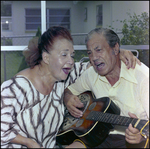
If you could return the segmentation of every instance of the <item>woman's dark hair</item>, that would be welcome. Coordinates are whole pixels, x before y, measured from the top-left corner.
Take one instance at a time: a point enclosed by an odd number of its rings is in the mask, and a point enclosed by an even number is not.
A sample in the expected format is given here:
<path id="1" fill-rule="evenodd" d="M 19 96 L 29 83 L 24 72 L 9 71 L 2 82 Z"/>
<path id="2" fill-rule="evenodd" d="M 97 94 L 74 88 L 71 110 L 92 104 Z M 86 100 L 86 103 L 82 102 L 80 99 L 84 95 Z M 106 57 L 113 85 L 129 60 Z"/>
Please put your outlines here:
<path id="1" fill-rule="evenodd" d="M 40 64 L 40 63 L 42 59 L 42 53 L 44 52 L 48 52 L 49 54 L 49 52 L 52 48 L 53 45 L 56 38 L 62 38 L 66 39 L 71 42 L 73 43 L 73 40 L 70 33 L 66 28 L 59 26 L 54 26 L 52 27 L 51 27 L 46 31 L 42 34 L 40 38 L 36 37 L 35 37 L 29 41 L 29 43 L 28 47 L 23 53 L 25 57 L 26 62 L 29 67 L 32 68 L 36 65 Z"/>
<path id="2" fill-rule="evenodd" d="M 120 40 L 118 36 L 113 30 L 105 28 L 96 28 L 92 30 L 91 30 L 88 34 L 85 40 L 86 45 L 88 41 L 94 33 L 97 33 L 103 35 L 106 39 L 106 40 L 111 48 L 115 47 L 116 43 L 118 43 L 119 44 L 119 48 L 120 46 Z"/>

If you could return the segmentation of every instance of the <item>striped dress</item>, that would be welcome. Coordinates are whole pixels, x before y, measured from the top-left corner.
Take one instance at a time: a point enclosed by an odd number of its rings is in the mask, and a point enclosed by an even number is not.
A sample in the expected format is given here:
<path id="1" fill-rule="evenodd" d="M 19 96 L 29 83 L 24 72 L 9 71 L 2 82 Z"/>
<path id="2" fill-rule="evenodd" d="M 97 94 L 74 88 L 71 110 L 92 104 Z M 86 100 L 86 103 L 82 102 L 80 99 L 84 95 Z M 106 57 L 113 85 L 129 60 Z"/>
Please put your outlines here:
<path id="1" fill-rule="evenodd" d="M 16 144 L 9 142 L 12 140 L 19 134 L 25 137 L 35 140 L 41 147 L 48 148 L 54 148 L 56 144 L 56 136 L 61 125 L 63 121 L 64 111 L 63 98 L 64 94 L 64 90 L 67 86 L 75 81 L 87 67 L 87 63 L 75 63 L 74 69 L 69 76 L 65 82 L 55 82 L 53 89 L 49 95 L 44 95 L 37 91 L 31 82 L 24 76 L 18 75 L 9 80 L 5 81 L 1 86 L 1 148 L 28 148 L 25 146 L 20 144 Z"/>

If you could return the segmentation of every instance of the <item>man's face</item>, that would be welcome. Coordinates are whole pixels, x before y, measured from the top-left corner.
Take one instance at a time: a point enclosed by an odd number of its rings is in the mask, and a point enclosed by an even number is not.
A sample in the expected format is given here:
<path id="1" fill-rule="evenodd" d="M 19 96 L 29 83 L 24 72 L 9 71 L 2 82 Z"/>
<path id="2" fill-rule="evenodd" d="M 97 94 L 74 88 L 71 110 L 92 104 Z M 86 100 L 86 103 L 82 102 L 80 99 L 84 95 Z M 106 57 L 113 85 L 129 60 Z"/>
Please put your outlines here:
<path id="1" fill-rule="evenodd" d="M 89 58 L 95 70 L 99 75 L 104 76 L 110 75 L 114 70 L 115 69 L 116 61 L 117 61 L 116 58 L 116 54 L 115 56 L 113 48 L 110 47 L 106 40 L 103 36 L 96 33 L 94 33 L 88 41 L 87 44 L 87 52 L 89 56 Z"/>

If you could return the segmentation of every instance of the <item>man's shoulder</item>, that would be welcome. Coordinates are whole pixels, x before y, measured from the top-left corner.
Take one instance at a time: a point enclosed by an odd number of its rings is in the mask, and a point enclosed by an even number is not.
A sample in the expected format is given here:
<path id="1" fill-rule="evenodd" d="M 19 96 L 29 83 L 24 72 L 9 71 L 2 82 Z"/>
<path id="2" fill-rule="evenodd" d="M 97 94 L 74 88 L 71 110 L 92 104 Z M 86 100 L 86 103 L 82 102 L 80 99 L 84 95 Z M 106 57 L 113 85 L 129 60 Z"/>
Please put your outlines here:
<path id="1" fill-rule="evenodd" d="M 135 71 L 136 73 L 140 73 L 141 75 L 141 73 L 146 76 L 149 77 L 149 67 L 145 65 L 145 64 L 141 62 L 141 65 L 136 64 Z"/>

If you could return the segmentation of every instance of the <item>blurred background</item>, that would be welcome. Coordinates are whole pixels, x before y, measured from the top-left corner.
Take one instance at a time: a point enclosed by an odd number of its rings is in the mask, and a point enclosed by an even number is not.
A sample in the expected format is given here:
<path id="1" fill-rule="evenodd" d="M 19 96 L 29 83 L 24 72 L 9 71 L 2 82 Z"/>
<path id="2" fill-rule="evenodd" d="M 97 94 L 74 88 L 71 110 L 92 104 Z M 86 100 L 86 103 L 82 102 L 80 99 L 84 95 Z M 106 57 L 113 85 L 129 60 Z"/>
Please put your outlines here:
<path id="1" fill-rule="evenodd" d="M 149 67 L 149 1 L 1 1 L 1 83 L 4 81 L 9 79 L 15 75 L 19 71 L 27 67 L 22 52 L 28 45 L 29 41 L 35 36 L 39 36 L 46 30 L 50 27 L 56 25 L 60 25 L 65 27 L 70 30 L 72 36 L 74 41 L 74 48 L 76 52 L 75 57 L 75 61 L 80 61 L 82 57 L 87 57 L 86 52 L 85 42 L 84 42 L 86 34 L 91 30 L 97 27 L 103 27 L 113 29 L 119 36 L 121 40 L 121 48 L 125 49 L 130 50 L 145 64 Z"/>

